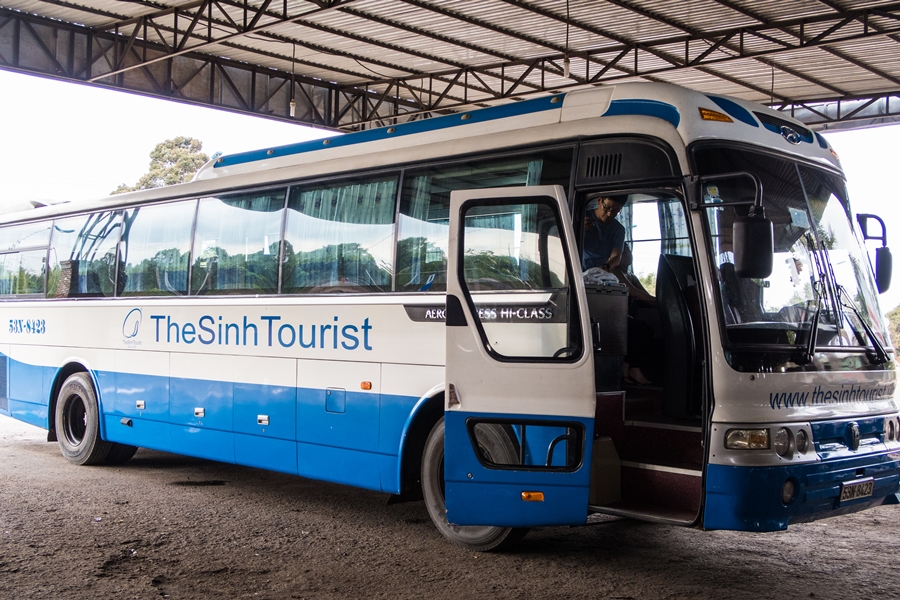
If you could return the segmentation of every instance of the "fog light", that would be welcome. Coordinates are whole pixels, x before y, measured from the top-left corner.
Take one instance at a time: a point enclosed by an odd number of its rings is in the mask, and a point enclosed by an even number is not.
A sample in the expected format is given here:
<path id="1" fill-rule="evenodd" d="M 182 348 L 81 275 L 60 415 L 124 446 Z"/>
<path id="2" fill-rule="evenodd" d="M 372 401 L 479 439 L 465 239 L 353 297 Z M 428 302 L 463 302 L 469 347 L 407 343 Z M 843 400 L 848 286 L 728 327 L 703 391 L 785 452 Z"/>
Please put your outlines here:
<path id="1" fill-rule="evenodd" d="M 786 457 L 790 452 L 791 432 L 786 428 L 782 427 L 776 431 L 773 437 L 773 448 L 779 456 Z"/>
<path id="2" fill-rule="evenodd" d="M 765 449 L 769 449 L 769 433 L 767 429 L 731 429 L 726 432 L 725 441 L 725 447 L 729 449 L 746 450 Z"/>
<path id="3" fill-rule="evenodd" d="M 809 443 L 809 439 L 807 433 L 802 429 L 797 432 L 795 439 L 795 445 L 798 453 L 803 454 L 807 451 Z"/>
<path id="4" fill-rule="evenodd" d="M 795 483 L 791 480 L 786 480 L 783 486 L 781 496 L 782 502 L 786 505 L 790 503 L 793 500 L 795 492 Z"/>

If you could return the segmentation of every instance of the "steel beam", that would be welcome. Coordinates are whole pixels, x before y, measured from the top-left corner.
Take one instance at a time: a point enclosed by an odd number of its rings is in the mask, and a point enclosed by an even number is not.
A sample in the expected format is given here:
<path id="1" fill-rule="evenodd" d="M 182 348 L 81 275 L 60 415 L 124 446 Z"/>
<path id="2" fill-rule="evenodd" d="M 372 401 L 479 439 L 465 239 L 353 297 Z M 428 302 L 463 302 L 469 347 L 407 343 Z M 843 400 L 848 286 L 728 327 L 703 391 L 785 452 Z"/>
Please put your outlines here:
<path id="1" fill-rule="evenodd" d="M 173 47 L 139 38 L 129 31 L 127 36 L 64 23 L 19 12 L 0 9 L 0 69 L 132 92 L 175 101 L 217 108 L 322 128 L 339 129 L 346 125 L 334 115 L 343 115 L 348 123 L 358 121 L 345 116 L 354 112 L 367 115 L 367 121 L 392 121 L 410 111 L 420 112 L 423 107 L 415 101 L 403 98 L 392 98 L 390 102 L 378 102 L 381 94 L 373 90 L 341 87 L 332 83 L 198 53 L 181 52 L 173 56 L 169 51 Z M 361 108 L 372 102 L 379 103 L 379 110 Z M 290 117 L 290 104 L 292 97 L 295 103 L 295 117 Z"/>
<path id="2" fill-rule="evenodd" d="M 139 17 L 127 18 L 103 12 L 110 19 L 104 26 L 89 28 L 0 8 L 0 68 L 18 71 L 327 128 L 353 130 L 417 119 L 477 105 L 591 84 L 602 84 L 635 77 L 652 80 L 683 70 L 695 70 L 773 98 L 773 104 L 818 127 L 828 123 L 846 123 L 853 119 L 896 118 L 895 91 L 859 98 L 844 91 L 841 87 L 779 64 L 777 56 L 801 49 L 818 48 L 881 77 L 893 90 L 900 79 L 830 46 L 853 40 L 877 36 L 900 40 L 900 1 L 852 11 L 831 0 L 822 0 L 834 11 L 812 17 L 768 21 L 747 9 L 739 11 L 759 21 L 753 25 L 706 33 L 648 11 L 631 0 L 609 0 L 616 5 L 683 30 L 685 34 L 647 41 L 632 39 L 579 22 L 523 0 L 502 0 L 509 4 L 587 32 L 598 40 L 592 49 L 577 51 L 422 0 L 401 0 L 410 5 L 545 48 L 546 54 L 520 58 L 354 7 L 355 0 L 321 0 L 302 4 L 289 15 L 288 5 L 268 0 L 200 0 L 177 7 L 164 7 Z M 369 37 L 353 34 L 306 20 L 323 11 L 336 11 L 482 54 L 482 63 L 464 64 Z M 792 98 L 724 73 L 718 66 L 744 59 L 758 60 L 819 86 L 825 99 Z M 312 44 L 271 30 L 286 23 L 317 29 L 330 35 L 424 59 L 435 65 L 429 72 L 415 72 L 403 64 Z M 218 44 L 252 52 L 285 65 L 333 72 L 343 83 L 233 61 L 207 53 Z M 294 61 L 292 49 L 298 45 L 318 53 L 352 59 L 359 66 L 338 68 L 309 58 Z M 241 41 L 251 35 L 280 43 L 286 51 L 259 50 Z M 813 109 L 820 103 L 842 103 L 835 111 Z M 563 58 L 573 61 L 568 80 L 563 77 Z M 730 0 L 715 0 L 723 6 L 736 10 L 742 6 Z M 83 8 L 64 0 L 44 0 L 78 10 Z M 752 38 L 765 44 L 750 50 L 743 41 Z M 371 77 L 377 69 L 394 73 L 388 77 Z M 872 111 L 884 102 L 884 115 L 872 117 Z M 290 118 L 291 99 L 296 104 L 296 117 Z M 684 47 L 683 57 L 671 48 Z M 818 34 L 804 35 L 806 27 Z M 97 9 L 82 9 L 97 15 Z"/>

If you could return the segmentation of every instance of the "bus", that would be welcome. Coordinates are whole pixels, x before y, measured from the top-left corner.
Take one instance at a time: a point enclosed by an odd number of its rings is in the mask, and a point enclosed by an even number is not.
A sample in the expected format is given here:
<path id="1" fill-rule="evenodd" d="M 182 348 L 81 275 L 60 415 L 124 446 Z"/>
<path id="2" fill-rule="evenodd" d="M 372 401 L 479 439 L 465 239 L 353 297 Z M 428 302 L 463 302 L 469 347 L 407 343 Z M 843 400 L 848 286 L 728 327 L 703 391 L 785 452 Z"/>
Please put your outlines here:
<path id="1" fill-rule="evenodd" d="M 710 529 L 771 532 L 798 523 L 899 502 L 900 436 L 894 351 L 877 296 L 890 284 L 891 261 L 884 224 L 876 215 L 852 214 L 838 157 L 825 138 L 782 113 L 746 101 L 657 83 L 625 83 L 520 101 L 213 159 L 189 183 L 84 202 L 47 206 L 0 217 L 0 316 L 7 325 L 0 338 L 0 413 L 44 428 L 67 460 L 79 465 L 122 464 L 140 447 L 276 471 L 384 492 L 397 501 L 423 501 L 439 532 L 454 544 L 481 551 L 509 546 L 531 527 L 584 524 L 595 513 Z M 615 219 L 625 231 L 619 273 L 581 269 L 586 215 L 608 197 L 623 205 Z M 628 376 L 639 363 L 642 381 Z"/>

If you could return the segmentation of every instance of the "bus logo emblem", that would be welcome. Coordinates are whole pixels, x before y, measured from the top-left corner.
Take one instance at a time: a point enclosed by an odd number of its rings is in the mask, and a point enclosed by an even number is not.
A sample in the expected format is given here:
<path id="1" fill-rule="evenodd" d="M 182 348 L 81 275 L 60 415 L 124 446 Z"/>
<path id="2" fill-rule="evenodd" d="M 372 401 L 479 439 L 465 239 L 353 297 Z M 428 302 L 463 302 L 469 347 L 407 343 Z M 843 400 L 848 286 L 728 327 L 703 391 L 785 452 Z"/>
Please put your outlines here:
<path id="1" fill-rule="evenodd" d="M 142 319 L 142 311 L 138 308 L 133 308 L 126 316 L 123 322 L 122 331 L 123 335 L 126 339 L 130 339 L 136 337 L 139 331 Z"/>
<path id="2" fill-rule="evenodd" d="M 787 126 L 781 126 L 781 134 L 784 139 L 790 143 L 795 145 L 800 143 L 802 139 L 800 134 L 793 129 Z"/>

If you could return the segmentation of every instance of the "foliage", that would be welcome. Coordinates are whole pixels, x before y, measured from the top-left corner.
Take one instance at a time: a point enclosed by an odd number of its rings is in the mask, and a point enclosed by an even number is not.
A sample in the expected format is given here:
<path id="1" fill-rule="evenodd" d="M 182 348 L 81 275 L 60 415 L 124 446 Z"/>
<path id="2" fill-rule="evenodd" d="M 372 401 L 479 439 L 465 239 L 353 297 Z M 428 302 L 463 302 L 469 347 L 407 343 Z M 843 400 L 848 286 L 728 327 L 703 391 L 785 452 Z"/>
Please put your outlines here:
<path id="1" fill-rule="evenodd" d="M 470 249 L 466 251 L 464 260 L 465 280 L 468 287 L 473 291 L 488 290 L 549 288 L 561 288 L 565 286 L 554 271 L 548 272 L 549 280 L 545 280 L 540 263 L 524 258 L 517 259 L 511 256 L 497 255 L 490 251 L 477 251 Z"/>
<path id="2" fill-rule="evenodd" d="M 900 305 L 899 305 L 887 313 L 890 324 L 890 333 L 895 344 L 897 340 L 900 340 Z"/>
<path id="3" fill-rule="evenodd" d="M 202 152 L 202 141 L 189 137 L 180 136 L 158 144 L 150 154 L 151 159 L 148 173 L 141 177 L 134 186 L 121 185 L 111 194 L 118 194 L 138 190 L 155 188 L 187 182 L 191 180 L 194 175 L 210 158 Z"/>
<path id="4" fill-rule="evenodd" d="M 639 280 L 644 288 L 646 290 L 652 294 L 655 294 L 654 290 L 656 289 L 656 272 L 649 272 L 641 276 L 639 276 Z"/>
<path id="5" fill-rule="evenodd" d="M 397 247 L 397 263 L 399 270 L 397 274 L 397 289 L 406 291 L 413 290 L 426 290 L 437 291 L 446 289 L 447 257 L 443 250 L 425 237 L 410 237 L 399 240 Z"/>

